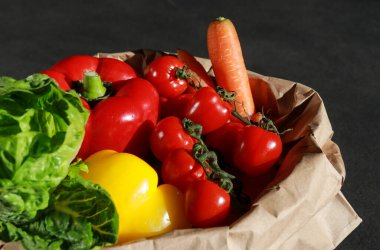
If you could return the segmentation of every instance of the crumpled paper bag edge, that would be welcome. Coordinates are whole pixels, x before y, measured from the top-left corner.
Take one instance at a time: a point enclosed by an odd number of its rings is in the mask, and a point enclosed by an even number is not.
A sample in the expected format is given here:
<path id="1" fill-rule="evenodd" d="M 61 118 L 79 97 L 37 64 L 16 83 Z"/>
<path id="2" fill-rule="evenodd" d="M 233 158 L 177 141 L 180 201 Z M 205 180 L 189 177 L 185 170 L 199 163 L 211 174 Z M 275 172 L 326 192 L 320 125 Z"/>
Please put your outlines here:
<path id="1" fill-rule="evenodd" d="M 351 233 L 353 229 L 359 226 L 362 220 L 357 214 L 344 196 L 342 192 L 339 192 L 332 200 L 308 221 L 305 225 L 292 235 L 281 245 L 280 249 L 290 249 L 294 250 L 313 249 L 317 250 L 322 249 L 334 249 Z M 328 218 L 325 214 L 330 214 L 335 212 L 336 207 L 332 206 L 333 203 L 339 203 L 341 209 L 339 215 L 341 219 L 333 221 Z M 316 237 L 326 237 L 325 241 L 326 245 L 323 247 L 315 243 L 315 240 L 311 240 L 305 232 L 310 231 Z M 325 235 L 317 230 L 323 229 L 330 234 Z M 317 227 L 318 223 L 324 223 L 323 227 Z M 336 228 L 339 227 L 339 230 L 332 230 L 332 228 Z M 337 225 L 336 221 L 341 222 Z"/>

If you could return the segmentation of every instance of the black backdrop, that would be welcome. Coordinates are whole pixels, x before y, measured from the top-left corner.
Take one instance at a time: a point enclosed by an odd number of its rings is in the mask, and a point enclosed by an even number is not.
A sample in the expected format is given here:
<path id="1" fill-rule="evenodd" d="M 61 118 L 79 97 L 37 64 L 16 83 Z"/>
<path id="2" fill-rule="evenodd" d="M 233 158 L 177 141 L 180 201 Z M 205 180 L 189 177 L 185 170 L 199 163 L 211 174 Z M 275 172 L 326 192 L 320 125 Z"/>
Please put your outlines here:
<path id="1" fill-rule="evenodd" d="M 317 90 L 323 98 L 335 132 L 334 140 L 340 146 L 346 166 L 347 176 L 343 189 L 344 194 L 364 221 L 337 249 L 380 249 L 379 237 L 380 227 L 380 220 L 376 212 L 380 211 L 380 199 L 378 193 L 380 177 L 379 155 L 380 151 L 379 136 L 380 99 L 377 95 L 379 91 L 380 53 L 380 1 L 340 0 L 333 1 L 301 0 L 279 1 L 195 1 L 185 0 L 147 1 L 143 0 L 123 1 L 17 1 L 1 0 L 0 5 L 0 74 L 21 78 L 40 70 L 47 68 L 59 59 L 74 54 L 93 54 L 97 52 L 114 52 L 144 48 L 172 51 L 179 47 L 184 48 L 198 56 L 207 57 L 206 40 L 206 31 L 209 21 L 221 15 L 232 19 L 238 30 L 246 62 L 248 68 L 262 74 L 283 78 L 303 83 Z"/>

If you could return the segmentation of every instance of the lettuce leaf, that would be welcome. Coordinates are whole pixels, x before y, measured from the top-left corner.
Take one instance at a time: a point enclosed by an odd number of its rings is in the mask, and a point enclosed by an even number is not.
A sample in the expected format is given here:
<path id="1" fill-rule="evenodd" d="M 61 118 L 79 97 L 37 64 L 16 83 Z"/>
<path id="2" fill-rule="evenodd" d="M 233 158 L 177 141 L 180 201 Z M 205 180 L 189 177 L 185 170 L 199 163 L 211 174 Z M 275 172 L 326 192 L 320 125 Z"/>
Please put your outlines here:
<path id="1" fill-rule="evenodd" d="M 99 186 L 81 178 L 78 173 L 87 167 L 82 163 L 70 164 L 75 157 L 83 140 L 85 126 L 89 113 L 82 105 L 78 95 L 73 91 L 63 92 L 54 81 L 45 75 L 35 74 L 23 80 L 18 80 L 8 77 L 0 77 L 0 239 L 5 242 L 14 241 L 21 241 L 25 249 L 87 249 L 117 242 L 118 216 L 114 205 L 108 193 Z"/>
<path id="2" fill-rule="evenodd" d="M 11 223 L 0 223 L 0 237 L 8 241 L 14 241 L 21 240 L 26 249 L 83 249 L 90 249 L 96 246 L 106 245 L 108 243 L 115 243 L 117 240 L 118 222 L 118 218 L 115 207 L 108 193 L 99 186 L 77 175 L 73 176 L 66 177 L 52 194 L 48 208 L 38 214 L 36 221 L 17 227 Z"/>
<path id="3" fill-rule="evenodd" d="M 89 113 L 82 105 L 78 96 L 74 91 L 65 92 L 59 89 L 55 81 L 45 75 L 36 74 L 19 81 L 9 77 L 0 77 L 0 205 L 0 220 L 17 224 L 29 222 L 36 216 L 36 212 L 47 207 L 50 192 L 66 177 L 70 163 L 74 158 L 78 151 L 84 136 L 84 129 Z"/>

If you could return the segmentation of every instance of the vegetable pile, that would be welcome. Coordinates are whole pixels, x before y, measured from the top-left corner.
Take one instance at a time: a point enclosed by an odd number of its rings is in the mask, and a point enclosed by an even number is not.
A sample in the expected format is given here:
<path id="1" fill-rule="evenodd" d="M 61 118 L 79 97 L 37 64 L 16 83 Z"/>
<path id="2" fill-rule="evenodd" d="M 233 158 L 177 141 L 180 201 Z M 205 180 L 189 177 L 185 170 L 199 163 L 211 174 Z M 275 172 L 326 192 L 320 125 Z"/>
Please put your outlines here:
<path id="1" fill-rule="evenodd" d="M 126 62 L 111 58 L 100 58 L 84 55 L 76 55 L 63 59 L 48 69 L 20 81 L 9 78 L 0 78 L 0 239 L 4 241 L 21 241 L 26 249 L 86 249 L 115 243 L 120 244 L 143 238 L 159 235 L 173 230 L 194 227 L 202 228 L 227 225 L 247 211 L 261 189 L 256 187 L 252 193 L 252 181 L 264 180 L 263 188 L 274 172 L 282 151 L 281 134 L 270 119 L 262 112 L 255 112 L 255 107 L 237 33 L 231 21 L 222 17 L 210 23 L 207 34 L 207 44 L 215 77 L 211 77 L 197 60 L 187 51 L 178 49 L 177 54 L 166 54 L 145 65 L 143 75 Z"/>

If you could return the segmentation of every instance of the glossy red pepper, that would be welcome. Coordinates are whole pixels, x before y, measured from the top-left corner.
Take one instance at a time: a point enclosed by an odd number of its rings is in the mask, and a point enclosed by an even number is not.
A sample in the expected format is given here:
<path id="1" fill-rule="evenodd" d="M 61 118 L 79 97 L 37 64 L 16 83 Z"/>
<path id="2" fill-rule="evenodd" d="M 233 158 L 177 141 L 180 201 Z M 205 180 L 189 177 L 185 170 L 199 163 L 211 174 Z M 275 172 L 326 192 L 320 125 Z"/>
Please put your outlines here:
<path id="1" fill-rule="evenodd" d="M 179 118 L 173 116 L 169 116 L 159 121 L 152 132 L 150 138 L 150 146 L 153 153 L 159 161 L 163 161 L 168 154 L 173 150 L 182 148 L 188 150 L 192 150 L 194 143 L 193 138 L 185 131 Z"/>
<path id="2" fill-rule="evenodd" d="M 161 174 L 163 179 L 165 183 L 171 184 L 181 189 L 184 193 L 192 182 L 199 180 L 205 180 L 207 177 L 205 172 L 203 168 L 194 158 L 190 152 L 182 148 L 171 151 L 165 158 L 162 164 L 161 170 Z"/>
<path id="3" fill-rule="evenodd" d="M 223 101 L 220 97 L 215 90 L 209 87 L 203 87 L 196 92 L 187 107 L 187 111 L 185 116 L 195 123 L 202 125 L 202 134 L 206 134 L 217 129 L 221 127 L 229 120 L 230 116 L 230 107 L 228 103 Z"/>
<path id="4" fill-rule="evenodd" d="M 79 81 L 83 79 L 84 73 L 90 71 L 97 72 L 100 77 L 104 81 L 110 82 L 114 84 L 116 89 L 120 89 L 120 81 L 126 80 L 137 77 L 137 73 L 131 66 L 126 63 L 116 59 L 110 58 L 97 58 L 92 56 L 86 55 L 75 55 L 68 57 L 61 60 L 55 64 L 50 69 L 41 72 L 53 78 L 58 82 L 60 86 L 67 85 L 71 87 L 73 82 Z"/>
<path id="5" fill-rule="evenodd" d="M 149 82 L 141 78 L 137 78 L 137 74 L 131 66 L 124 62 L 111 58 L 98 58 L 86 55 L 75 55 L 63 59 L 56 63 L 49 69 L 41 72 L 55 79 L 60 87 L 65 90 L 75 87 L 73 83 L 80 82 L 80 87 L 81 95 L 89 100 L 96 100 L 97 104 L 93 104 L 93 108 L 86 127 L 86 135 L 77 157 L 84 158 L 97 151 L 105 149 L 111 149 L 120 152 L 128 152 L 143 157 L 149 149 L 149 134 L 157 122 L 159 105 L 157 91 Z M 110 82 L 116 95 L 106 98 L 103 96 L 107 93 L 103 82 Z"/>
<path id="6" fill-rule="evenodd" d="M 213 182 L 208 180 L 200 180 L 192 183 L 186 191 L 185 196 L 185 211 L 186 215 L 193 227 L 198 227 L 202 228 L 209 227 L 219 226 L 224 223 L 228 216 L 230 211 L 230 196 L 228 192 Z"/>
<path id="7" fill-rule="evenodd" d="M 233 162 L 235 167 L 236 167 L 246 174 L 253 176 L 257 176 L 268 172 L 274 165 L 280 157 L 282 150 L 282 144 L 280 136 L 273 132 L 269 131 L 257 126 L 247 125 L 237 133 L 236 142 L 233 153 Z"/>
<path id="8" fill-rule="evenodd" d="M 170 116 L 175 116 L 181 119 L 185 118 L 188 107 L 192 99 L 193 99 L 194 93 L 189 93 L 185 94 L 182 94 L 176 97 L 168 99 L 166 98 L 160 98 L 161 100 L 161 111 L 160 115 L 162 118 Z"/>
<path id="9" fill-rule="evenodd" d="M 233 153 L 237 140 L 238 134 L 245 126 L 240 123 L 234 122 L 230 122 L 225 124 L 220 128 L 207 134 L 205 141 L 208 147 L 220 153 L 219 156 L 223 158 L 226 163 L 232 163 L 233 159 Z"/>
<path id="10" fill-rule="evenodd" d="M 156 88 L 160 96 L 168 98 L 172 98 L 177 96 L 183 93 L 187 88 L 187 77 L 186 72 L 182 70 L 184 65 L 179 59 L 173 56 L 163 56 L 158 58 L 152 62 L 148 65 L 144 72 L 144 77 L 152 83 Z"/>
<path id="11" fill-rule="evenodd" d="M 141 78 L 134 78 L 124 82 L 122 87 L 115 96 L 111 97 L 100 102 L 95 106 L 91 114 L 92 124 L 90 144 L 87 154 L 88 155 L 104 149 L 111 149 L 120 152 L 125 152 L 132 153 L 141 157 L 145 156 L 149 149 L 149 136 L 157 122 L 158 118 L 159 100 L 157 91 L 149 82 Z"/>

